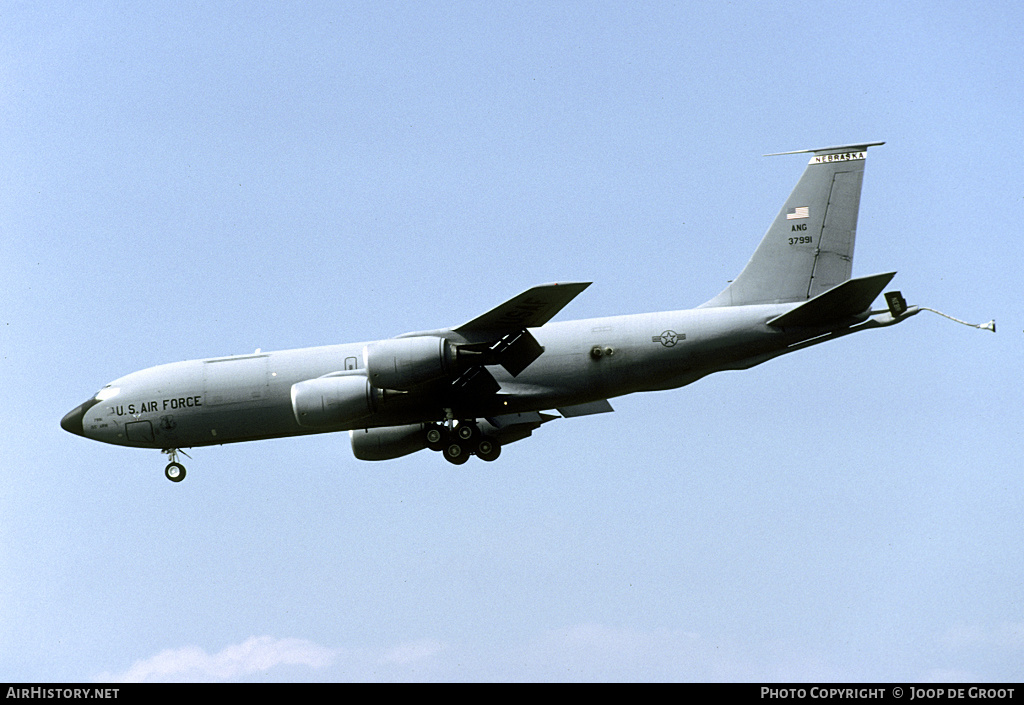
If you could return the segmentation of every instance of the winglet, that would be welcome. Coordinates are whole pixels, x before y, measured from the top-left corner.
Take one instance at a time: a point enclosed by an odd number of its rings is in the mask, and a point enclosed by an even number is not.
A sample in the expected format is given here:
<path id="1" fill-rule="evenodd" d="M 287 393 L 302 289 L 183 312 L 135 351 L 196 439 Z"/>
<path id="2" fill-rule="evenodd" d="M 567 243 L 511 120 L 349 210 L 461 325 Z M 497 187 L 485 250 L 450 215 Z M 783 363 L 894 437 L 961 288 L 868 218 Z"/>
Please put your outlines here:
<path id="1" fill-rule="evenodd" d="M 485 313 L 455 328 L 454 331 L 462 334 L 479 332 L 500 333 L 516 331 L 526 328 L 542 326 L 574 298 L 591 284 L 591 282 L 562 282 L 540 285 L 527 290 Z"/>

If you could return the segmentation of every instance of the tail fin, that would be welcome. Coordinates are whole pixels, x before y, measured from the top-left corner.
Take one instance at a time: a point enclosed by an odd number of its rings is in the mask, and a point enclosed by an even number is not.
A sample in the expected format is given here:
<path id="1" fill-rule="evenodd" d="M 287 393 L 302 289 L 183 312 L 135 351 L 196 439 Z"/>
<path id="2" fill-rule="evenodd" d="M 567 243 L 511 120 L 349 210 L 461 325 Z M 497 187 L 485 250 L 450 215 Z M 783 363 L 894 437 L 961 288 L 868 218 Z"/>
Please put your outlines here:
<path id="1" fill-rule="evenodd" d="M 783 153 L 788 154 L 809 153 L 813 154 L 802 176 L 740 275 L 722 292 L 701 307 L 731 306 L 770 303 L 784 303 L 806 301 L 850 279 L 851 275 L 857 217 L 867 148 L 885 143 L 875 142 Z"/>

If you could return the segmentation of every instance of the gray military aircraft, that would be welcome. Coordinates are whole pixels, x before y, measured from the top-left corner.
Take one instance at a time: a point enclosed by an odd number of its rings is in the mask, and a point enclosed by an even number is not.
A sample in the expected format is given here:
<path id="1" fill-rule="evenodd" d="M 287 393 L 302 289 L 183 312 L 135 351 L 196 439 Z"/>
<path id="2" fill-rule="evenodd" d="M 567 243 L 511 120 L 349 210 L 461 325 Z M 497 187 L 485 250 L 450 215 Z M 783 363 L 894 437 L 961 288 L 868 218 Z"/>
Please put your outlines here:
<path id="1" fill-rule="evenodd" d="M 886 293 L 887 309 L 870 308 L 896 272 L 851 278 L 856 224 L 867 148 L 884 143 L 876 142 L 783 153 L 812 155 L 806 169 L 744 269 L 722 292 L 696 309 L 558 322 L 549 321 L 590 283 L 562 282 L 533 287 L 474 319 L 454 327 L 408 333 L 385 340 L 186 361 L 156 366 L 116 379 L 62 418 L 61 427 L 72 433 L 111 444 L 161 450 L 169 456 L 164 475 L 178 483 L 186 474 L 176 455 L 181 448 L 349 430 L 354 456 L 364 460 L 388 460 L 427 448 L 438 451 L 451 463 L 462 464 L 472 455 L 489 462 L 497 458 L 503 446 L 525 438 L 549 420 L 567 418 L 613 411 L 608 399 L 631 393 L 682 387 L 717 371 L 747 369 L 781 355 L 863 330 L 893 325 L 919 312 L 895 292 Z"/>

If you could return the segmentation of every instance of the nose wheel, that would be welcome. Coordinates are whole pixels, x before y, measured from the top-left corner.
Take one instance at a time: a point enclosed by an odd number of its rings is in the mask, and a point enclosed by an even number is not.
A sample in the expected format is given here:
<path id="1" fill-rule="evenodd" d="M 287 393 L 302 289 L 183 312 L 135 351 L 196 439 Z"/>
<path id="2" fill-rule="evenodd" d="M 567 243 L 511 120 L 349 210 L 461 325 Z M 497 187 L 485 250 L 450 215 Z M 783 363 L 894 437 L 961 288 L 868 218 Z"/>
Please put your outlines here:
<path id="1" fill-rule="evenodd" d="M 161 452 L 167 455 L 170 462 L 165 466 L 165 477 L 169 480 L 176 483 L 182 481 L 186 475 L 185 467 L 177 461 L 177 454 L 180 449 L 166 449 Z M 184 455 L 188 456 L 183 451 L 179 451 Z"/>
<path id="2" fill-rule="evenodd" d="M 171 482 L 180 482 L 186 477 L 186 471 L 183 465 L 176 462 L 171 462 L 165 468 L 165 475 Z"/>

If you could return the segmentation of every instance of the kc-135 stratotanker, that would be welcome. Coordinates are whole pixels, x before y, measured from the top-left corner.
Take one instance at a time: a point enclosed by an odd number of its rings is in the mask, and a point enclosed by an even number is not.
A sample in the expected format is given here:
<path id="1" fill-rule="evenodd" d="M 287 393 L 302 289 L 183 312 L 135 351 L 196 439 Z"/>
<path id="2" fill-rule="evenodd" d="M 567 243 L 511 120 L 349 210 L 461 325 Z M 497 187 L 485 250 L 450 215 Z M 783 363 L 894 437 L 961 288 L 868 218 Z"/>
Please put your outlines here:
<path id="1" fill-rule="evenodd" d="M 812 155 L 806 169 L 742 272 L 718 295 L 694 309 L 556 322 L 550 320 L 590 283 L 564 282 L 535 286 L 482 315 L 455 327 L 409 333 L 385 340 L 193 360 L 155 366 L 116 379 L 66 415 L 60 425 L 71 433 L 110 444 L 160 450 L 169 456 L 164 475 L 178 483 L 186 474 L 176 455 L 184 448 L 348 430 L 354 455 L 363 460 L 387 460 L 425 449 L 439 451 L 450 463 L 461 464 L 474 455 L 485 461 L 495 461 L 503 446 L 525 438 L 551 420 L 613 411 L 608 399 L 632 393 L 682 387 L 717 371 L 747 369 L 776 357 L 852 333 L 897 324 L 925 308 L 908 305 L 898 291 L 885 293 L 886 307 L 875 311 L 871 306 L 896 272 L 851 278 L 856 225 L 867 149 L 884 143 L 876 142 L 783 153 Z"/>

